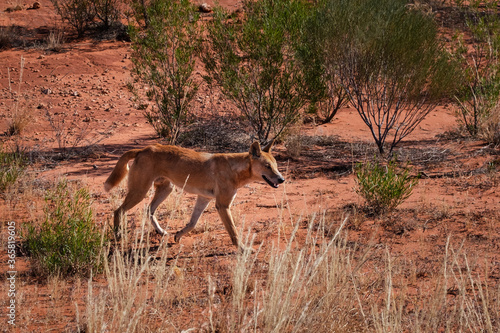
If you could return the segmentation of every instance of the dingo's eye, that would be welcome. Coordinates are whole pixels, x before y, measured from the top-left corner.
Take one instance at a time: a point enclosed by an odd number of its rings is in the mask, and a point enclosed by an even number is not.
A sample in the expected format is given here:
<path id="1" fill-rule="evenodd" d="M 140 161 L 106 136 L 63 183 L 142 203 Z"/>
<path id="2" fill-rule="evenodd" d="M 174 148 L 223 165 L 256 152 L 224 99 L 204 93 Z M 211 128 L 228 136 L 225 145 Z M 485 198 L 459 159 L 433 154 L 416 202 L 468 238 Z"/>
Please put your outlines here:
<path id="1" fill-rule="evenodd" d="M 266 165 L 266 168 L 270 170 L 272 170 L 272 166 L 270 165 Z"/>

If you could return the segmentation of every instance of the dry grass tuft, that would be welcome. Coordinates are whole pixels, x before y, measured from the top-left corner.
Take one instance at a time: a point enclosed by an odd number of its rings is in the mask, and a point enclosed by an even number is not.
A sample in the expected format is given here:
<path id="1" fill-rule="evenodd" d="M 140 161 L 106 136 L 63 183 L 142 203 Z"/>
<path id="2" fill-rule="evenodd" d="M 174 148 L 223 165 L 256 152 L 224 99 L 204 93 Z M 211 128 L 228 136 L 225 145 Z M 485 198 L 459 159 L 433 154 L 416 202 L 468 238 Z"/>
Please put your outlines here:
<path id="1" fill-rule="evenodd" d="M 500 102 L 492 109 L 490 114 L 485 121 L 484 126 L 483 124 L 482 138 L 488 142 L 496 146 L 500 145 Z"/>
<path id="2" fill-rule="evenodd" d="M 24 57 L 21 56 L 20 63 L 18 82 L 18 87 L 17 91 L 14 91 L 11 85 L 12 80 L 11 77 L 11 72 L 10 68 L 7 69 L 9 86 L 9 92 L 11 95 L 13 101 L 12 106 L 10 111 L 11 117 L 8 124 L 7 135 L 10 136 L 16 135 L 20 135 L 25 129 L 32 121 L 32 110 L 30 106 L 26 103 L 21 103 L 21 88 L 23 81 L 24 64 L 25 62 Z"/>
<path id="3" fill-rule="evenodd" d="M 64 35 L 63 31 L 59 30 L 55 31 L 56 30 L 51 30 L 45 41 L 46 43 L 45 49 L 51 51 L 58 52 L 62 50 L 64 42 Z"/>

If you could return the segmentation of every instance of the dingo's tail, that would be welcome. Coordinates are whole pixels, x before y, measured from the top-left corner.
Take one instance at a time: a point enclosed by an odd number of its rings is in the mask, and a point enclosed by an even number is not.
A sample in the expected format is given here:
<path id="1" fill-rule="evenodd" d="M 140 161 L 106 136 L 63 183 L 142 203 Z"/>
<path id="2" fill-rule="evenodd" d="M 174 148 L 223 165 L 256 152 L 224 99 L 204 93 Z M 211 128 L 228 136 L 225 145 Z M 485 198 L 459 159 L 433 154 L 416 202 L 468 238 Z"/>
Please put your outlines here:
<path id="1" fill-rule="evenodd" d="M 106 192 L 110 191 L 114 187 L 119 184 L 128 173 L 128 162 L 136 157 L 136 155 L 143 149 L 133 149 L 123 154 L 119 159 L 115 167 L 110 175 L 107 179 L 104 184 L 104 188 Z"/>

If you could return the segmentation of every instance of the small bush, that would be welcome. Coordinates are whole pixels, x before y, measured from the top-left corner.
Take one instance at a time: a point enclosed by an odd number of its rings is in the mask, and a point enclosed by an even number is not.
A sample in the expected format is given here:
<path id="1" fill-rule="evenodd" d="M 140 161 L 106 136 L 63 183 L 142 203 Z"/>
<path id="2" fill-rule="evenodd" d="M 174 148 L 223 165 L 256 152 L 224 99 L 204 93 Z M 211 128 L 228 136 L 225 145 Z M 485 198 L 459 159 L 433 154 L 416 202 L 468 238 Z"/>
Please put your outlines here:
<path id="1" fill-rule="evenodd" d="M 410 169 L 406 168 L 401 172 L 398 172 L 398 168 L 395 161 L 391 161 L 384 167 L 379 161 L 374 162 L 368 162 L 364 164 L 358 163 L 355 169 L 358 184 L 357 193 L 361 195 L 366 201 L 368 207 L 371 212 L 378 214 L 389 212 L 393 210 L 407 199 L 411 194 L 414 187 L 418 182 L 418 178 L 414 179 L 410 176 Z"/>
<path id="2" fill-rule="evenodd" d="M 14 184 L 17 180 L 24 172 L 26 167 L 27 161 L 23 154 L 16 152 L 7 152 L 1 144 L 0 147 L 0 193 L 4 193 L 10 186 Z"/>
<path id="3" fill-rule="evenodd" d="M 437 25 L 431 17 L 414 8 L 408 7 L 406 0 L 327 0 L 324 8 L 319 8 L 316 19 L 321 21 L 319 36 L 325 39 L 314 42 L 321 44 L 326 51 L 321 57 L 325 67 L 331 69 L 331 87 L 341 86 L 347 94 L 349 102 L 356 110 L 369 129 L 381 155 L 386 153 L 385 143 L 390 144 L 388 156 L 398 143 L 413 132 L 424 118 L 440 103 L 442 98 L 453 91 L 455 83 L 455 67 L 439 37 Z"/>
<path id="4" fill-rule="evenodd" d="M 295 57 L 295 44 L 300 34 L 308 7 L 301 1 L 278 1 L 264 0 L 262 1 L 243 1 L 246 17 L 241 21 L 228 19 L 228 13 L 219 7 L 215 11 L 214 18 L 208 25 L 208 35 L 202 58 L 207 72 L 206 81 L 219 87 L 224 95 L 236 105 L 251 126 L 253 135 L 257 136 L 260 142 L 269 142 L 272 138 L 279 137 L 287 127 L 297 122 L 300 114 L 308 99 L 301 67 Z"/>
<path id="5" fill-rule="evenodd" d="M 61 17 L 62 20 L 66 22 L 74 28 L 75 28 L 79 37 L 82 37 L 84 33 L 88 30 L 90 25 L 94 20 L 96 16 L 95 9 L 94 5 L 92 0 L 51 0 L 57 12 Z"/>
<path id="6" fill-rule="evenodd" d="M 172 144 L 176 142 L 180 134 L 192 119 L 192 107 L 191 103 L 198 89 L 198 85 L 194 78 L 195 58 L 198 54 L 201 26 L 197 23 L 198 15 L 193 12 L 191 3 L 186 0 L 179 1 L 155 0 L 140 10 L 148 15 L 148 24 L 146 29 L 142 31 L 136 27 L 131 26 L 129 31 L 132 42 L 132 61 L 134 65 L 133 72 L 141 82 L 148 86 L 147 96 L 149 100 L 153 102 L 152 111 L 146 111 L 145 116 L 147 120 L 153 127 L 159 136 L 165 138 Z"/>
<path id="7" fill-rule="evenodd" d="M 24 247 L 28 255 L 32 257 L 33 266 L 36 272 L 43 276 L 59 275 L 64 276 L 78 275 L 87 276 L 102 269 L 101 251 L 102 245 L 106 238 L 104 233 L 99 230 L 93 222 L 90 193 L 84 188 L 75 191 L 69 186 L 68 181 L 64 180 L 59 182 L 53 191 L 47 191 L 46 198 L 45 219 L 40 227 L 29 225 L 23 233 L 25 240 Z"/>

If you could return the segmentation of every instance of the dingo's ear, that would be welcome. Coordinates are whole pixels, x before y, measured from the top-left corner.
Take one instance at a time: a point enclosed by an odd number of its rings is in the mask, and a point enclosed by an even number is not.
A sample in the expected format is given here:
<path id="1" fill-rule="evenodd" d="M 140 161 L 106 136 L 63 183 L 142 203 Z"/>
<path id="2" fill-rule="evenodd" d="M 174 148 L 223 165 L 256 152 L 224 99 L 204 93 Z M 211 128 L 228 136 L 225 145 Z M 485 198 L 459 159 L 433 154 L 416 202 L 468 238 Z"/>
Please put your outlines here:
<path id="1" fill-rule="evenodd" d="M 256 141 L 251 145 L 250 150 L 250 155 L 256 158 L 259 158 L 261 155 L 261 148 L 259 142 Z"/>
<path id="2" fill-rule="evenodd" d="M 267 153 L 270 153 L 272 145 L 274 144 L 274 139 L 272 140 L 261 150 Z"/>

